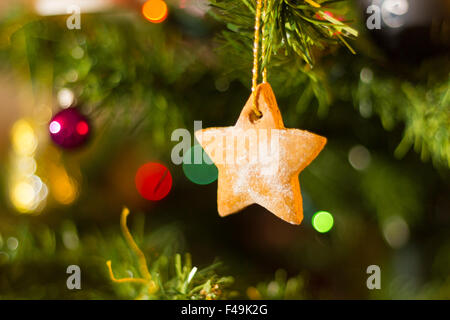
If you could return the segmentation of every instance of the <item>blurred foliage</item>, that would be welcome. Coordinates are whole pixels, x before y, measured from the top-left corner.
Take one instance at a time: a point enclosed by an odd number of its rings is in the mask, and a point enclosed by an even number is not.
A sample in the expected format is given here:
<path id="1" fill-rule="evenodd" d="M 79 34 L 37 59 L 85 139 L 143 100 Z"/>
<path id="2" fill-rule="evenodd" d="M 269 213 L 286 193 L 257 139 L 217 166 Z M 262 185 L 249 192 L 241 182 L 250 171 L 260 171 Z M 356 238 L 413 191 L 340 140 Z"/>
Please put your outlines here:
<path id="1" fill-rule="evenodd" d="M 409 79 L 393 76 L 375 65 L 363 67 L 360 72 L 369 72 L 368 79 L 360 82 L 353 92 L 356 107 L 369 107 L 379 115 L 384 128 L 390 131 L 400 124 L 404 124 L 404 135 L 394 154 L 401 159 L 412 148 L 420 155 L 422 160 L 426 161 L 431 158 L 437 167 L 450 167 L 450 77 L 448 72 L 450 68 L 449 61 L 446 57 L 437 58 L 423 67 L 427 70 L 433 70 L 433 72 L 426 72 L 420 69 L 414 72 L 409 72 Z M 417 81 L 410 78 L 415 76 Z"/>
<path id="2" fill-rule="evenodd" d="M 261 299 L 278 300 L 282 300 L 286 299 L 290 300 L 307 299 L 308 297 L 304 289 L 304 276 L 300 275 L 287 279 L 287 275 L 285 270 L 280 269 L 275 272 L 275 277 L 272 281 L 258 283 L 256 287 L 249 287 L 247 290 L 247 295 L 250 299 L 257 300 Z"/>
<path id="3" fill-rule="evenodd" d="M 80 235 L 73 221 L 66 220 L 58 231 L 44 225 L 34 226 L 23 225 L 17 228 L 15 236 L 0 237 L 0 299 L 109 299 L 115 298 L 124 299 L 223 299 L 239 293 L 231 292 L 228 288 L 233 282 L 233 277 L 221 277 L 216 274 L 216 270 L 220 269 L 220 263 L 216 262 L 204 268 L 193 267 L 190 255 L 186 254 L 183 264 L 180 254 L 176 253 L 180 245 L 178 239 L 179 231 L 175 228 L 165 227 L 140 237 L 145 246 L 145 253 L 150 258 L 149 269 L 159 290 L 149 295 L 145 287 L 139 284 L 129 283 L 112 284 L 105 263 L 108 257 L 112 257 L 114 267 L 118 272 L 134 279 L 140 272 L 133 262 L 137 259 L 133 252 L 115 229 L 104 232 L 95 230 L 85 236 Z M 79 265 L 82 271 L 81 290 L 62 290 L 66 285 L 66 268 L 73 264 Z M 35 277 L 36 272 L 41 275 L 41 281 L 45 279 L 45 284 Z M 143 222 L 142 217 L 137 222 L 140 226 Z M 32 267 L 33 274 L 27 274 Z M 86 274 L 83 270 L 90 270 Z"/>
<path id="4" fill-rule="evenodd" d="M 169 260 L 167 256 L 156 254 L 156 255 L 149 271 L 146 257 L 136 244 L 129 231 L 125 221 L 129 212 L 127 208 L 122 211 L 121 225 L 124 236 L 127 241 L 130 250 L 136 254 L 138 262 L 140 277 L 133 276 L 134 272 L 128 271 L 132 276 L 117 279 L 113 273 L 110 259 L 106 263 L 110 271 L 110 279 L 119 284 L 128 283 L 134 286 L 138 285 L 141 289 L 139 294 L 135 299 L 148 299 L 152 300 L 159 299 L 171 300 L 188 299 L 196 300 L 203 299 L 207 300 L 225 298 L 227 293 L 224 289 L 233 281 L 233 277 L 219 277 L 214 274 L 214 270 L 217 268 L 218 264 L 214 264 L 204 269 L 198 270 L 198 268 L 192 266 L 191 256 L 186 253 L 184 266 L 182 262 L 180 254 L 175 254 L 174 258 Z M 126 290 L 127 294 L 123 298 L 129 299 L 130 290 Z"/>

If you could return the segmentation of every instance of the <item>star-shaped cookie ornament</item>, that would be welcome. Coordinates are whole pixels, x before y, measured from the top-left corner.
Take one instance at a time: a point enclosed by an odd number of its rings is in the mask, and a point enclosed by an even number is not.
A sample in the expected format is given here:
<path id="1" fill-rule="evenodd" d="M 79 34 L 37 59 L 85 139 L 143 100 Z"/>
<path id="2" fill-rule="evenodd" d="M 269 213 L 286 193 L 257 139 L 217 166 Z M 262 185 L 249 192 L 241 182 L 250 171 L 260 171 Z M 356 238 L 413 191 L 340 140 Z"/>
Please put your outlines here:
<path id="1" fill-rule="evenodd" d="M 252 204 L 256 203 L 262 206 L 280 218 L 292 224 L 300 224 L 303 218 L 302 200 L 298 176 L 301 171 L 320 153 L 326 143 L 326 138 L 303 130 L 285 128 L 272 88 L 268 83 L 259 84 L 255 91 L 257 95 L 257 106 L 262 115 L 259 119 L 255 114 L 253 107 L 253 93 L 246 103 L 235 126 L 203 129 L 195 132 L 195 136 L 218 169 L 218 211 L 221 217 L 235 213 Z"/>

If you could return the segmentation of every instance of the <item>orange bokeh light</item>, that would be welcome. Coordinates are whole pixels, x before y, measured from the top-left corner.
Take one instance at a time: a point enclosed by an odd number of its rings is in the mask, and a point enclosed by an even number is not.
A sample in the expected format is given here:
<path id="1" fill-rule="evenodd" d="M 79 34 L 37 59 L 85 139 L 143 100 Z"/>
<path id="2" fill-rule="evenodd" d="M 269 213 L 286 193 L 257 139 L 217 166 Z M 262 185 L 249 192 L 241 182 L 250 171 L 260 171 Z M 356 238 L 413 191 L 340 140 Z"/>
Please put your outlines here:
<path id="1" fill-rule="evenodd" d="M 146 19 L 153 23 L 158 23 L 163 22 L 166 18 L 168 14 L 168 8 L 166 3 L 162 0 L 149 0 L 144 3 L 144 4 L 142 8 L 142 13 Z"/>

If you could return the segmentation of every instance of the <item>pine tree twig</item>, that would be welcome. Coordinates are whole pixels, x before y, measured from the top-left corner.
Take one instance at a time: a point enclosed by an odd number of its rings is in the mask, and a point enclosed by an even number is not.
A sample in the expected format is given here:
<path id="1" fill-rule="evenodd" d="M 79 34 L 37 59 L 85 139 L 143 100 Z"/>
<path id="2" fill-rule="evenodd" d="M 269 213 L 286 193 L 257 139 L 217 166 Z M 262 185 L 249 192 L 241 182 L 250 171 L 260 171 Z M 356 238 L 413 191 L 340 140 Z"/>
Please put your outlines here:
<path id="1" fill-rule="evenodd" d="M 314 47 L 325 48 L 327 45 L 340 42 L 352 53 L 356 53 L 345 38 L 358 37 L 358 32 L 347 24 L 343 19 L 337 18 L 332 15 L 333 8 L 328 6 L 339 4 L 345 4 L 345 0 L 326 1 L 298 0 L 267 0 L 267 14 L 263 22 L 263 27 L 267 32 L 264 45 L 267 49 L 262 59 L 264 67 L 268 65 L 272 57 L 277 56 L 289 57 L 294 53 L 299 56 L 309 65 L 313 65 L 315 61 L 313 51 Z M 229 31 L 233 33 L 233 36 L 224 36 L 223 40 L 233 45 L 239 55 L 246 49 L 242 46 L 238 47 L 235 43 L 242 43 L 251 38 L 253 15 L 255 11 L 255 1 L 230 0 L 225 2 L 220 0 L 210 0 L 213 9 L 211 13 L 216 19 L 225 23 Z M 243 40 L 235 40 L 239 37 Z"/>

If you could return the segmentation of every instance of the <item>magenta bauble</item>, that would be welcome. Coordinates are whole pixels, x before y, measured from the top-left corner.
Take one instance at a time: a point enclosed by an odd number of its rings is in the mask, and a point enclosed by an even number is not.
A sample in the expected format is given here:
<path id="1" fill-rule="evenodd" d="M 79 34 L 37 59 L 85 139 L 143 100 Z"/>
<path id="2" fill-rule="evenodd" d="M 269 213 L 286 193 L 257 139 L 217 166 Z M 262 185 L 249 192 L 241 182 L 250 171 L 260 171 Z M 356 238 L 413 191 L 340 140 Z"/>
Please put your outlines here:
<path id="1" fill-rule="evenodd" d="M 70 109 L 65 109 L 57 113 L 51 120 L 49 124 L 49 130 L 51 138 L 55 143 L 63 148 L 70 149 L 79 147 L 85 144 L 90 135 L 91 127 L 88 119 L 75 108 L 68 108 Z"/>

